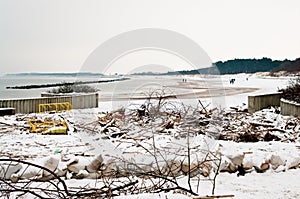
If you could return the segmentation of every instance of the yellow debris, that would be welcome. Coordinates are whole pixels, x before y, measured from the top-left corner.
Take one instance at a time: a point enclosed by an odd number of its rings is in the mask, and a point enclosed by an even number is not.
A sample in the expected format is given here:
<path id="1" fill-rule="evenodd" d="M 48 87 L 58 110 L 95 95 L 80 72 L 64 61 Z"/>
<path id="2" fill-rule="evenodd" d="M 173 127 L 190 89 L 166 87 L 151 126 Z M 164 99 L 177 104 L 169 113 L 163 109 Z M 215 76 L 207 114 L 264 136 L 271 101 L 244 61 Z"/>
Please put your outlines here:
<path id="1" fill-rule="evenodd" d="M 39 113 L 44 112 L 50 112 L 54 111 L 57 112 L 71 110 L 72 108 L 72 107 L 71 103 L 67 102 L 64 102 L 60 103 L 55 103 L 43 104 L 39 104 L 39 105 L 38 109 Z"/>
<path id="2" fill-rule="evenodd" d="M 67 130 L 68 130 L 67 124 L 65 121 L 57 120 L 52 120 L 48 118 L 43 119 L 45 120 L 39 119 L 30 119 L 30 117 L 28 120 L 28 124 L 30 128 L 30 132 L 33 133 L 52 134 L 67 134 Z"/>

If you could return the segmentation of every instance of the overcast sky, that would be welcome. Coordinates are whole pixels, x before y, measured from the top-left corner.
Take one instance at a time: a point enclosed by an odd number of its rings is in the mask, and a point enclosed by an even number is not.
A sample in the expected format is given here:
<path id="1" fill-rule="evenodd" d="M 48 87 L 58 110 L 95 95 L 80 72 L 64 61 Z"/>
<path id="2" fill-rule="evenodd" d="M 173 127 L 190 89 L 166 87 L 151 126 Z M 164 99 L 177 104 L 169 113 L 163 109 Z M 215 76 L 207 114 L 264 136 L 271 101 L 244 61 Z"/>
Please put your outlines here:
<path id="1" fill-rule="evenodd" d="M 300 56 L 300 0 L 294 0 L 179 0 L 72 0 L 0 0 L 0 73 L 29 72 L 75 72 L 80 71 L 82 65 L 93 50 L 110 38 L 121 33 L 141 28 L 160 28 L 175 31 L 186 36 L 199 44 L 213 61 L 226 60 L 236 58 L 256 58 L 269 57 L 273 59 L 294 59 Z M 129 58 L 124 56 L 124 60 L 120 60 L 123 68 L 133 63 L 132 59 L 136 59 L 141 55 L 137 55 L 126 63 Z M 151 56 L 161 57 L 154 64 L 168 64 L 166 63 L 159 63 L 165 55 L 156 55 L 152 53 Z M 142 65 L 153 64 L 151 60 L 146 60 Z M 182 65 L 180 61 L 175 61 Z M 124 70 L 120 66 L 120 71 Z"/>

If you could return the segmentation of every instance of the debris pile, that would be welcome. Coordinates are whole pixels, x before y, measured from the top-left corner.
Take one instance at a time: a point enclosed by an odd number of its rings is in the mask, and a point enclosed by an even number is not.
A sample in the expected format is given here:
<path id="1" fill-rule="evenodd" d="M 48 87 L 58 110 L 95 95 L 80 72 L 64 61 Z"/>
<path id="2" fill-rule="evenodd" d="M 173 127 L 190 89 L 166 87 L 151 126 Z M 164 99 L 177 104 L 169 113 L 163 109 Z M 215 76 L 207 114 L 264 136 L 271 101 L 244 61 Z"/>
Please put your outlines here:
<path id="1" fill-rule="evenodd" d="M 299 147 L 300 123 L 299 118 L 282 116 L 273 108 L 251 114 L 239 109 L 227 110 L 213 109 L 209 110 L 201 104 L 196 108 L 176 104 L 158 103 L 132 106 L 127 109 L 120 109 L 112 112 L 91 114 L 89 119 L 82 123 L 82 117 L 65 120 L 46 119 L 49 114 L 44 114 L 44 118 L 37 118 L 28 120 L 30 132 L 45 134 L 55 134 L 62 131 L 57 128 L 71 129 L 73 134 L 84 132 L 89 136 L 90 140 L 85 143 L 87 147 L 95 149 L 99 148 L 102 152 L 74 154 L 67 150 L 57 151 L 57 155 L 49 155 L 43 158 L 35 159 L 36 164 L 44 166 L 54 172 L 59 176 L 63 176 L 68 179 L 74 178 L 79 179 L 83 178 L 122 177 L 131 175 L 140 176 L 150 175 L 154 177 L 159 176 L 178 177 L 183 175 L 192 177 L 201 175 L 207 177 L 219 172 L 238 172 L 238 175 L 244 175 L 250 171 L 263 172 L 269 169 L 279 172 L 294 168 L 299 168 L 300 162 Z M 31 170 L 21 165 L 3 167 L 0 176 L 16 181 L 22 178 L 30 178 L 37 175 L 41 179 L 50 179 L 49 173 L 42 173 L 38 170 Z M 13 116 L 21 119 L 17 121 L 15 126 L 21 126 L 24 130 L 26 126 L 25 121 L 30 117 Z M 287 150 L 283 149 L 284 153 L 279 153 L 278 149 L 282 144 L 294 144 Z M 6 124 L 3 119 L 0 124 Z M 50 126 L 55 126 L 54 132 Z M 80 119 L 81 123 L 75 120 Z M 112 148 L 107 148 L 108 144 Z"/>
<path id="2" fill-rule="evenodd" d="M 232 140 L 236 142 L 247 142 L 270 141 L 293 142 L 300 140 L 300 119 L 295 117 L 285 116 L 280 115 L 275 108 L 270 108 L 257 112 L 253 114 L 233 111 L 225 112 L 224 117 L 224 121 L 227 121 L 227 124 L 224 124 L 221 132 L 220 133 L 220 140 Z"/>

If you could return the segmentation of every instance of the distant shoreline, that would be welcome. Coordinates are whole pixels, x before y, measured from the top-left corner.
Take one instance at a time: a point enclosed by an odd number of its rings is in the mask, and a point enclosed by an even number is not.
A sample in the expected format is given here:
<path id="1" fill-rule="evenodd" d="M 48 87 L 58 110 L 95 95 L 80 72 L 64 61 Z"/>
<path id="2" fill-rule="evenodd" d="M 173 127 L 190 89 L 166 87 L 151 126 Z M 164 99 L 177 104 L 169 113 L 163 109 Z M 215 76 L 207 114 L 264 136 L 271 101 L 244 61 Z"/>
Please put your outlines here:
<path id="1" fill-rule="evenodd" d="M 3 75 L 5 76 L 65 76 L 69 77 L 86 76 L 105 76 L 101 73 L 84 72 L 64 73 L 45 73 L 34 72 L 30 73 L 11 73 Z"/>

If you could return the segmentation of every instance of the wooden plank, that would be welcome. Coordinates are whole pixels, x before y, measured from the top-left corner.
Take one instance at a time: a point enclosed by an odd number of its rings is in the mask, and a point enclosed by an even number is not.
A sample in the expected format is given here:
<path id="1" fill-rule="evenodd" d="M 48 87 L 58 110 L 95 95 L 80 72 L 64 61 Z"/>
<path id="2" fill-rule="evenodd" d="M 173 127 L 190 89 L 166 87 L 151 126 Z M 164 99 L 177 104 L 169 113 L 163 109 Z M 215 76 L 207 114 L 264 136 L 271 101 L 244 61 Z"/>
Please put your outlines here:
<path id="1" fill-rule="evenodd" d="M 208 196 L 194 196 L 191 198 L 196 199 L 207 199 L 222 198 L 232 198 L 235 196 L 233 195 L 216 195 L 210 196 L 206 195 Z"/>

